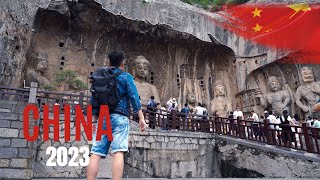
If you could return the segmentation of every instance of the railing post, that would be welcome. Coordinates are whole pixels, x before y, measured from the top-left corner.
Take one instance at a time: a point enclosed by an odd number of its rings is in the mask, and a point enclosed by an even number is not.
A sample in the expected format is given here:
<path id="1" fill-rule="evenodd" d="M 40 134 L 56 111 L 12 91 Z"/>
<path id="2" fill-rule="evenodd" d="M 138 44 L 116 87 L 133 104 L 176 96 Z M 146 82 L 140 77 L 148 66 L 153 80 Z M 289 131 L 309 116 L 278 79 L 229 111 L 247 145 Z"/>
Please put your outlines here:
<path id="1" fill-rule="evenodd" d="M 269 133 L 269 123 L 267 119 L 264 119 L 263 123 L 264 121 L 264 134 L 266 138 L 267 142 L 267 144 L 271 144 L 271 141 Z"/>
<path id="2" fill-rule="evenodd" d="M 302 123 L 302 129 L 305 140 L 307 153 L 308 152 L 312 152 L 311 153 L 315 150 L 314 149 L 311 137 L 310 138 L 307 125 L 304 121 L 304 123 Z"/>
<path id="3" fill-rule="evenodd" d="M 31 82 L 30 90 L 29 92 L 29 96 L 28 103 L 30 103 L 35 104 L 37 101 L 36 97 L 37 93 L 37 89 L 38 83 L 36 82 Z"/>
<path id="4" fill-rule="evenodd" d="M 239 131 L 238 130 L 239 134 L 239 138 L 242 139 L 246 139 L 245 129 L 245 125 L 243 125 L 243 121 L 245 120 L 243 120 L 238 117 L 237 122 L 238 127 Z"/>
<path id="5" fill-rule="evenodd" d="M 83 107 L 84 95 L 84 94 L 85 93 L 81 92 L 80 91 L 79 102 L 80 107 Z"/>
<path id="6" fill-rule="evenodd" d="M 172 127 L 170 128 L 175 129 L 176 127 L 176 117 L 177 115 L 176 110 L 172 110 L 171 112 L 172 124 L 171 122 Z"/>

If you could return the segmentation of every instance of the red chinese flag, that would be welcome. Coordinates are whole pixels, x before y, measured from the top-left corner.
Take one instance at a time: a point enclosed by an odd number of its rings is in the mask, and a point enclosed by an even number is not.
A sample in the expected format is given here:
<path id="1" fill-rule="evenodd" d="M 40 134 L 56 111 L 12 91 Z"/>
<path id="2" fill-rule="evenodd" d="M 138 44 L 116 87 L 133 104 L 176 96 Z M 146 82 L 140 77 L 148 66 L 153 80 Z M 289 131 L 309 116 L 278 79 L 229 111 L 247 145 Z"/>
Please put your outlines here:
<path id="1" fill-rule="evenodd" d="M 289 62 L 308 64 L 320 64 L 320 48 L 318 47 L 320 40 L 320 4 L 309 4 L 305 3 L 293 4 L 274 4 L 270 5 L 268 4 L 252 3 L 232 7 L 218 13 L 224 17 L 224 21 L 218 21 L 217 24 L 228 30 L 254 42 L 268 47 L 286 50 L 293 52 L 289 57 Z"/>

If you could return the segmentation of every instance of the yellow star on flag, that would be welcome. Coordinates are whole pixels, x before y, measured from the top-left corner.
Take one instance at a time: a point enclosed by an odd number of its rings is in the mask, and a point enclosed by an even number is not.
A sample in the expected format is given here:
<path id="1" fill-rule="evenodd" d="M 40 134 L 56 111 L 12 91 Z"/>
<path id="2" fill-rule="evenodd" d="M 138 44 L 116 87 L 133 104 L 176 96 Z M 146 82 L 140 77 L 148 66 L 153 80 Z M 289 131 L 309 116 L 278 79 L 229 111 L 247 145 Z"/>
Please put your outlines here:
<path id="1" fill-rule="evenodd" d="M 255 27 L 251 28 L 256 32 L 257 32 L 261 30 L 263 26 L 261 26 L 257 23 Z"/>
<path id="2" fill-rule="evenodd" d="M 256 7 L 254 11 L 252 11 L 254 19 L 256 16 L 261 17 L 260 12 L 261 14 L 262 10 L 260 10 Z"/>
<path id="3" fill-rule="evenodd" d="M 289 19 L 290 19 L 294 16 L 299 12 L 301 11 L 305 12 L 307 11 L 311 11 L 311 10 L 310 6 L 306 3 L 300 3 L 296 4 L 292 4 L 287 6 L 288 7 L 295 11 L 295 13 L 291 15 Z"/>

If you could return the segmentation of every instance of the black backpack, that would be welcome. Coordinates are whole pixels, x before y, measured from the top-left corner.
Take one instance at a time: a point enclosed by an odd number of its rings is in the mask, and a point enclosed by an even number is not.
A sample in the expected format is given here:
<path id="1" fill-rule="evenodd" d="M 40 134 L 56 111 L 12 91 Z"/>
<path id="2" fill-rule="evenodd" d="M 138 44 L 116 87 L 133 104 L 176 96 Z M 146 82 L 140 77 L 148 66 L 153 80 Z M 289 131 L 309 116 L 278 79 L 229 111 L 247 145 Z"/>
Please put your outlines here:
<path id="1" fill-rule="evenodd" d="M 92 83 L 91 90 L 93 101 L 92 106 L 93 112 L 96 112 L 95 115 L 99 115 L 100 105 L 108 105 L 110 114 L 112 112 L 113 112 L 116 107 L 122 98 L 120 98 L 118 93 L 117 86 L 117 82 L 116 77 L 122 73 L 122 71 L 120 72 L 114 73 L 113 71 L 115 68 L 100 67 L 92 75 L 90 79 Z"/>

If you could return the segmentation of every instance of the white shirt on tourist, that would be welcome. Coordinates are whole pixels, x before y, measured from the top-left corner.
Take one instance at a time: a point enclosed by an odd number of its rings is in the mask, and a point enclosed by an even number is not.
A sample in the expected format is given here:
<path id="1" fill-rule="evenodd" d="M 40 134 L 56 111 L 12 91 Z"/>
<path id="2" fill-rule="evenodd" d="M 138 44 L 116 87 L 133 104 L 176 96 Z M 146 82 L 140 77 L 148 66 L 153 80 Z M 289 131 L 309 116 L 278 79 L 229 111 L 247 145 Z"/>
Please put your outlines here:
<path id="1" fill-rule="evenodd" d="M 177 110 L 178 106 L 178 103 L 176 102 L 168 101 L 167 104 L 167 111 L 171 111 L 170 112 L 173 110 Z"/>
<path id="2" fill-rule="evenodd" d="M 237 119 L 237 117 L 243 117 L 243 115 L 242 111 L 234 111 L 233 114 L 234 119 Z"/>
<path id="3" fill-rule="evenodd" d="M 280 120 L 278 120 L 275 116 L 271 114 L 271 116 L 270 114 L 267 118 L 269 122 L 269 123 L 274 124 L 280 124 L 281 123 Z M 280 129 L 279 128 L 279 126 L 273 125 L 270 125 L 270 129 L 275 129 L 274 127 L 276 126 L 276 129 Z"/>
<path id="4" fill-rule="evenodd" d="M 198 115 L 203 115 L 203 113 L 206 109 L 200 106 L 197 106 L 195 109 L 195 114 Z"/>
<path id="5" fill-rule="evenodd" d="M 257 114 L 256 113 L 252 113 L 254 114 L 250 117 L 252 118 L 254 122 L 260 122 L 260 120 Z"/>

